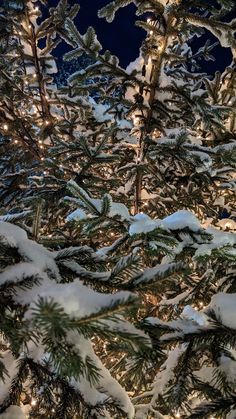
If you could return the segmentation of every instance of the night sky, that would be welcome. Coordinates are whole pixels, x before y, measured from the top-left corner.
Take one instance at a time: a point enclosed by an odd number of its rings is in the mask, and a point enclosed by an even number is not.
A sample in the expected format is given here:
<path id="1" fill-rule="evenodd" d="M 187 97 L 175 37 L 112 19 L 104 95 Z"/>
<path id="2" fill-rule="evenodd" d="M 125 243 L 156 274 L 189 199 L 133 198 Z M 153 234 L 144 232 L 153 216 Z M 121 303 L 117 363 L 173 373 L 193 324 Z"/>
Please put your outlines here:
<path id="1" fill-rule="evenodd" d="M 104 49 L 108 49 L 119 58 L 121 67 L 125 67 L 139 55 L 139 48 L 144 37 L 145 33 L 142 29 L 135 27 L 135 6 L 133 5 L 120 9 L 116 16 L 115 20 L 111 23 L 107 23 L 105 19 L 99 19 L 97 16 L 97 10 L 110 2 L 110 0 L 72 0 L 68 3 L 72 4 L 79 3 L 81 7 L 76 20 L 76 24 L 80 32 L 83 34 L 89 25 L 95 28 L 98 38 Z M 210 61 L 202 64 L 202 71 L 212 74 L 214 74 L 216 70 L 223 71 L 225 67 L 231 63 L 232 57 L 229 49 L 217 47 L 213 51 L 213 53 L 216 57 L 216 62 Z M 208 32 L 204 38 L 200 41 L 196 38 L 192 45 L 193 51 L 204 44 L 207 38 L 209 38 L 214 42 L 217 40 Z M 63 42 L 55 51 L 55 55 L 57 55 L 59 59 L 68 48 Z M 58 0 L 49 0 L 49 5 L 53 6 L 57 4 Z"/>

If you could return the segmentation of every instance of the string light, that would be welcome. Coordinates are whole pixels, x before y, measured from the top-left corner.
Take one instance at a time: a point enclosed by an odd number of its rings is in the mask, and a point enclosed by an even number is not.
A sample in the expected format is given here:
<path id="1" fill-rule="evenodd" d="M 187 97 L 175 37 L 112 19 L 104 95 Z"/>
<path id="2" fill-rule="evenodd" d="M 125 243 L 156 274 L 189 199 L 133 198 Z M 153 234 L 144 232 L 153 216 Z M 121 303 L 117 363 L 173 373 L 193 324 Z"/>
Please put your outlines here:
<path id="1" fill-rule="evenodd" d="M 45 124 L 48 125 L 49 125 L 49 121 L 47 120 L 45 120 Z"/>
<path id="2" fill-rule="evenodd" d="M 35 72 L 33 75 L 34 80 L 35 79 L 37 78 L 37 74 Z"/>
<path id="3" fill-rule="evenodd" d="M 150 33 L 151 36 L 153 34 L 153 30 L 151 30 Z"/>
<path id="4" fill-rule="evenodd" d="M 14 144 L 18 144 L 18 140 L 14 140 Z"/>
<path id="5" fill-rule="evenodd" d="M 3 128 L 6 132 L 8 130 L 8 126 L 9 125 L 5 124 L 4 123 Z"/>
<path id="6" fill-rule="evenodd" d="M 31 406 L 35 406 L 37 403 L 38 402 L 34 399 L 32 399 L 31 404 Z"/>
<path id="7" fill-rule="evenodd" d="M 19 33 L 20 37 L 22 34 L 22 32 L 20 30 Z"/>

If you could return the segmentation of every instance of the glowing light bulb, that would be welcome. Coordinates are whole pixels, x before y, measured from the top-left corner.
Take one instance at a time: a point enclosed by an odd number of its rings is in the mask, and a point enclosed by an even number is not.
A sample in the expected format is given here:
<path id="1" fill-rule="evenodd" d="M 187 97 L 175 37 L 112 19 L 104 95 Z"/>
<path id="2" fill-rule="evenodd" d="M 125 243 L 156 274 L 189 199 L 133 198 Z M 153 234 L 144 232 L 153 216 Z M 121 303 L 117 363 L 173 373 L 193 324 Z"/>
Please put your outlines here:
<path id="1" fill-rule="evenodd" d="M 150 23 L 151 21 L 151 19 L 149 17 L 147 20 L 147 23 Z"/>
<path id="2" fill-rule="evenodd" d="M 31 29 L 32 27 L 31 23 L 30 25 L 29 23 L 28 28 Z"/>
<path id="3" fill-rule="evenodd" d="M 14 140 L 14 144 L 18 144 L 18 140 Z"/>
<path id="4" fill-rule="evenodd" d="M 43 161 L 44 161 L 44 157 L 41 157 L 40 160 Z"/>
<path id="5" fill-rule="evenodd" d="M 49 121 L 47 119 L 45 122 L 46 125 L 49 125 Z"/>
<path id="6" fill-rule="evenodd" d="M 35 79 L 37 78 L 37 74 L 35 72 L 33 75 L 34 80 Z"/>
<path id="7" fill-rule="evenodd" d="M 6 132 L 8 130 L 8 126 L 9 125 L 5 124 L 4 123 L 3 128 Z"/>
<path id="8" fill-rule="evenodd" d="M 22 32 L 20 30 L 19 33 L 20 37 L 22 34 Z"/>
<path id="9" fill-rule="evenodd" d="M 38 402 L 34 399 L 32 399 L 31 404 L 33 406 L 35 406 L 37 403 Z"/>
<path id="10" fill-rule="evenodd" d="M 150 33 L 151 36 L 153 34 L 153 30 L 151 30 Z"/>
<path id="11" fill-rule="evenodd" d="M 39 7 L 37 5 L 34 10 L 36 12 L 38 12 L 39 11 Z"/>

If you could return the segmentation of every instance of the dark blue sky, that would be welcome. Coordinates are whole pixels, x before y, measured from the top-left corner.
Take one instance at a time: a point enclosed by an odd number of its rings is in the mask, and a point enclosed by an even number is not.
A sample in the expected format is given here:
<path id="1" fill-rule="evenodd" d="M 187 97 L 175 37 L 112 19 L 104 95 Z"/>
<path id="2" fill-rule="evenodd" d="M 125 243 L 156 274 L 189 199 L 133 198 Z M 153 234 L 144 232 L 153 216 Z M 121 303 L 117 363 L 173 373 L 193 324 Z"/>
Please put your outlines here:
<path id="1" fill-rule="evenodd" d="M 70 0 L 69 3 L 72 4 L 79 3 L 81 7 L 78 16 L 76 20 L 76 24 L 81 33 L 85 32 L 88 26 L 93 26 L 97 32 L 98 38 L 104 48 L 109 50 L 114 54 L 118 56 L 120 60 L 120 64 L 125 68 L 129 62 L 134 60 L 138 56 L 139 52 L 138 51 L 145 33 L 142 29 L 135 27 L 135 6 L 131 5 L 121 9 L 116 15 L 115 20 L 111 23 L 107 23 L 105 19 L 99 19 L 97 16 L 97 10 L 110 2 L 110 0 Z M 216 47 L 212 54 L 216 56 L 216 62 L 210 61 L 206 63 L 202 63 L 202 70 L 212 74 L 217 70 L 222 71 L 231 61 L 231 55 L 228 49 Z M 215 43 L 215 40 L 213 36 L 208 33 L 201 42 L 198 38 L 194 43 L 194 49 L 203 45 L 208 37 Z M 60 57 L 67 49 L 66 45 L 62 45 L 57 49 L 56 54 Z M 53 5 L 57 4 L 58 0 L 49 0 L 49 5 Z"/>

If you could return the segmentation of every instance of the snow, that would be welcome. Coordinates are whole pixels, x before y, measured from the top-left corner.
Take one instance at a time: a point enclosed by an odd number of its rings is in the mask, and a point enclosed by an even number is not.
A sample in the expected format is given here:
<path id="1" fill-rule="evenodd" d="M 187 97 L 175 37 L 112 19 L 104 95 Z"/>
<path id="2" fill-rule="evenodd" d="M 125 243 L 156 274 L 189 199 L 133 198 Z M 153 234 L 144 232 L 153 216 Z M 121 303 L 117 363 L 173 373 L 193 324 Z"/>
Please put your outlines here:
<path id="1" fill-rule="evenodd" d="M 6 222 L 0 222 L 0 236 L 4 239 L 5 243 L 9 243 L 10 246 L 17 248 L 20 255 L 26 260 L 33 263 L 40 271 L 50 271 L 56 278 L 60 279 L 59 271 L 53 257 L 52 253 L 45 248 L 41 245 L 33 241 L 28 239 L 25 231 L 19 227 Z M 32 269 L 32 265 L 31 267 L 29 263 L 29 269 Z M 22 267 L 21 268 L 21 274 L 23 274 Z"/>
<path id="2" fill-rule="evenodd" d="M 89 357 L 92 361 L 100 370 L 100 375 L 97 383 L 92 387 L 85 377 L 81 377 L 79 381 L 72 379 L 71 384 L 82 394 L 84 398 L 87 403 L 94 406 L 109 399 L 111 397 L 123 411 L 127 414 L 127 418 L 132 419 L 134 418 L 134 407 L 130 400 L 127 393 L 117 381 L 112 377 L 110 373 L 103 365 L 98 357 L 94 352 L 91 343 L 87 340 L 82 337 L 81 336 L 78 345 L 78 336 L 77 332 L 70 332 L 69 341 L 74 344 L 76 341 L 75 349 L 79 350 L 81 355 L 81 348 L 83 348 L 82 356 Z"/>
<path id="3" fill-rule="evenodd" d="M 211 254 L 214 249 L 218 249 L 229 246 L 233 246 L 236 245 L 236 235 L 232 233 L 229 233 L 223 232 L 212 227 L 210 227 L 205 230 L 209 235 L 211 235 L 212 239 L 210 243 L 203 244 L 199 244 L 194 256 L 194 260 L 201 256 L 207 255 L 211 255 Z"/>
<path id="4" fill-rule="evenodd" d="M 101 122 L 111 121 L 114 119 L 108 111 L 109 106 L 101 104 L 97 104 L 93 98 L 89 98 L 89 103 L 92 105 L 94 116 L 97 121 L 98 122 L 103 123 Z"/>
<path id="5" fill-rule="evenodd" d="M 16 406 L 12 405 L 6 409 L 4 413 L 0 414 L 0 418 L 3 419 L 26 419 L 26 417 L 19 406 Z"/>
<path id="6" fill-rule="evenodd" d="M 32 277 L 42 277 L 42 274 L 40 270 L 32 264 L 31 263 L 23 262 L 10 267 L 5 269 L 1 274 L 0 272 L 0 285 L 2 285 L 6 283 L 12 282 L 14 283 L 22 281 L 24 279 Z"/>
<path id="7" fill-rule="evenodd" d="M 78 208 L 67 216 L 66 219 L 67 222 L 74 221 L 80 221 L 86 219 L 87 219 L 87 215 L 86 212 L 79 208 Z"/>
<path id="8" fill-rule="evenodd" d="M 137 234 L 141 234 L 150 232 L 161 226 L 161 221 L 159 220 L 152 220 L 148 215 L 143 213 L 138 213 L 140 214 L 135 215 L 129 229 L 129 233 L 131 236 Z"/>
<path id="9" fill-rule="evenodd" d="M 117 202 L 112 202 L 111 195 L 106 195 L 111 203 L 111 206 L 108 215 L 110 218 L 117 216 L 124 220 L 130 220 L 130 216 L 129 212 L 127 208 L 124 204 Z M 89 211 L 89 206 L 82 199 L 78 198 L 73 200 L 80 205 L 80 209 L 75 211 L 67 216 L 66 221 L 80 220 L 85 219 L 86 217 L 90 218 L 91 214 L 87 215 Z M 96 208 L 99 213 L 102 209 L 103 199 L 96 199 L 92 198 L 88 195 L 86 191 L 79 187 L 73 180 L 68 182 L 69 187 L 75 188 L 75 190 L 80 190 L 83 195 L 86 199 L 92 206 Z M 92 214 L 94 216 L 99 216 L 96 214 Z M 68 199 L 67 197 L 64 199 Z M 69 200 L 71 200 L 70 198 L 69 196 Z"/>
<path id="10" fill-rule="evenodd" d="M 167 271 L 168 272 L 173 272 L 171 271 L 176 270 L 182 266 L 182 265 L 181 261 L 180 263 L 164 264 L 157 265 L 154 267 L 145 269 L 143 273 L 139 274 L 135 279 L 134 277 L 134 285 L 136 286 L 140 284 L 141 283 L 146 283 L 152 281 L 153 281 L 157 278 L 161 278 L 165 276 Z"/>
<path id="11" fill-rule="evenodd" d="M 71 318 L 83 318 L 96 313 L 116 302 L 123 302 L 128 300 L 133 295 L 128 292 L 119 292 L 115 294 L 105 294 L 99 293 L 84 285 L 79 279 L 75 279 L 73 283 L 67 283 L 57 284 L 45 281 L 43 284 L 38 286 L 37 291 L 37 297 L 40 297 L 50 299 L 58 303 Z M 29 304 L 28 316 L 31 316 L 31 311 L 35 306 L 35 301 L 31 302 L 35 295 L 35 290 L 30 290 L 27 292 L 18 293 L 17 300 L 22 303 Z"/>
<path id="12" fill-rule="evenodd" d="M 212 297 L 211 302 L 209 306 L 214 312 L 218 320 L 224 324 L 226 326 L 233 329 L 236 329 L 236 293 L 228 294 L 223 293 L 220 293 L 216 294 Z"/>
<path id="13" fill-rule="evenodd" d="M 182 317 L 188 319 L 192 320 L 196 323 L 201 326 L 205 326 L 208 324 L 207 317 L 205 314 L 199 311 L 193 309 L 191 306 L 187 305 L 184 309 L 182 313 Z"/>
<path id="14" fill-rule="evenodd" d="M 27 320 L 28 327 L 35 327 L 34 318 L 34 310 L 40 298 L 52 300 L 60 305 L 71 319 L 83 319 L 109 308 L 114 304 L 120 304 L 136 297 L 129 292 L 123 291 L 111 294 L 99 293 L 86 286 L 78 278 L 70 283 L 57 283 L 57 269 L 55 261 L 60 251 L 50 252 L 42 246 L 28 239 L 25 231 L 18 227 L 1 221 L 0 226 L 0 234 L 5 241 L 18 248 L 24 261 L 7 268 L 0 274 L 0 284 L 9 281 L 15 282 L 21 279 L 26 275 L 40 276 L 40 283 L 29 289 L 19 288 L 12 297 L 16 303 L 24 305 L 25 309 L 24 320 Z M 85 362 L 90 359 L 99 370 L 98 381 L 91 386 L 84 375 L 78 378 L 70 378 L 69 382 L 80 392 L 89 404 L 96 405 L 112 398 L 119 407 L 129 419 L 134 419 L 134 407 L 126 391 L 104 366 L 94 351 L 91 342 L 74 330 L 69 330 L 65 339 Z M 136 334 L 149 342 L 144 333 L 138 330 L 120 315 L 115 319 L 99 320 L 99 325 L 108 331 Z M 9 392 L 12 381 L 17 373 L 18 363 L 9 350 L 1 353 L 2 360 L 9 374 L 4 383 L 0 384 L 0 401 L 4 401 Z M 41 343 L 29 340 L 20 357 L 30 356 L 36 362 L 40 363 L 51 357 Z M 12 419 L 15 417 L 23 419 L 24 415 L 17 406 L 12 406 L 0 417 Z M 94 272 L 95 278 L 104 273 Z M 51 369 L 55 368 L 52 363 Z"/>
<path id="15" fill-rule="evenodd" d="M 133 217 L 132 222 L 129 229 L 129 234 L 131 235 L 138 234 L 147 233 L 154 230 L 159 227 L 160 228 L 168 230 L 181 230 L 185 228 L 189 228 L 192 231 L 196 232 L 201 230 L 201 225 L 199 221 L 191 212 L 184 210 L 180 210 L 169 216 L 168 216 L 162 220 L 157 219 L 155 220 L 152 219 L 147 215 L 143 213 L 139 213 Z"/>
<path id="16" fill-rule="evenodd" d="M 169 216 L 163 219 L 162 223 L 165 228 L 172 230 L 180 230 L 185 228 L 189 228 L 191 230 L 195 232 L 199 231 L 201 229 L 201 225 L 198 219 L 189 211 L 184 210 L 180 210 Z"/>
<path id="17" fill-rule="evenodd" d="M 232 230 L 236 230 L 236 222 L 234 220 L 230 219 L 223 219 L 219 221 L 218 220 L 218 225 L 224 230 L 228 229 Z"/>

